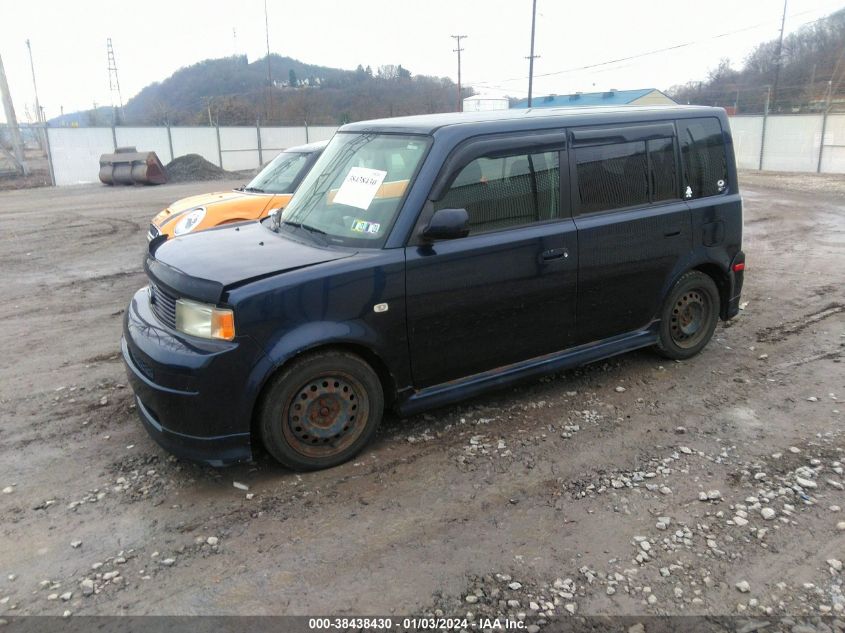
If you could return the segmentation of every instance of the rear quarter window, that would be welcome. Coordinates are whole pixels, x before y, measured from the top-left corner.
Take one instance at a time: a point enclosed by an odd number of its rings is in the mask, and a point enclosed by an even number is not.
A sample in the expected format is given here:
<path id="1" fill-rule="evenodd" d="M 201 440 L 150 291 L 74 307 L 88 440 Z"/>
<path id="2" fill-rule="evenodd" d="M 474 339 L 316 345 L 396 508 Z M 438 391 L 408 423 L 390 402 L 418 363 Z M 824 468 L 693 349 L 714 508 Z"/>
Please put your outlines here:
<path id="1" fill-rule="evenodd" d="M 717 195 L 727 190 L 728 182 L 727 163 L 723 132 L 718 118 L 680 119 L 677 124 L 682 161 L 684 198 L 693 199 Z"/>

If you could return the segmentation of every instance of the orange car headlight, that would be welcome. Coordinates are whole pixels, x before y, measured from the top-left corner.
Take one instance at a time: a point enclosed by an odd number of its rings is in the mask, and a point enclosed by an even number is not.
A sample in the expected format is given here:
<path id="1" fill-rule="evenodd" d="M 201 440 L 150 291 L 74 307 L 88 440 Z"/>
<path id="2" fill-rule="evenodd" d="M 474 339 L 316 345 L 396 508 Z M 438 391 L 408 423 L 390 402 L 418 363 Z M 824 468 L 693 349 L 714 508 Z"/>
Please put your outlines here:
<path id="1" fill-rule="evenodd" d="M 190 232 L 200 224 L 204 218 L 207 210 L 203 207 L 199 207 L 184 214 L 177 222 L 174 228 L 174 235 L 177 236 L 185 234 Z"/>
<path id="2" fill-rule="evenodd" d="M 176 302 L 176 329 L 186 334 L 205 338 L 225 340 L 231 340 L 235 339 L 234 315 L 232 310 L 179 298 Z"/>

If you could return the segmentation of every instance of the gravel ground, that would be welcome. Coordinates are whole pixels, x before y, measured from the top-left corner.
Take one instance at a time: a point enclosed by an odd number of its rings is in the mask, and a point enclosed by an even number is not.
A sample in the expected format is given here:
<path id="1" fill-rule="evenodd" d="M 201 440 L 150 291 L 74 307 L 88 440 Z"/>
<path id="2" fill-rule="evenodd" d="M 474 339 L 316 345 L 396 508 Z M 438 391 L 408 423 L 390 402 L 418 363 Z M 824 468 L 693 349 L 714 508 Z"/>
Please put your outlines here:
<path id="1" fill-rule="evenodd" d="M 118 350 L 121 316 L 132 291 L 145 283 L 140 267 L 149 218 L 173 199 L 209 190 L 207 182 L 143 188 L 72 187 L 0 193 L 0 334 L 5 342 L 0 382 L 0 614 L 422 614 L 523 617 L 542 627 L 548 616 L 699 614 L 749 617 L 840 615 L 845 608 L 842 584 L 845 552 L 845 464 L 842 409 L 845 396 L 845 195 L 825 178 L 802 176 L 786 190 L 771 184 L 779 179 L 747 174 L 744 179 L 747 268 L 743 310 L 694 360 L 675 364 L 644 350 L 404 420 L 388 417 L 374 445 L 355 461 L 328 471 L 294 475 L 262 456 L 254 463 L 217 471 L 173 459 L 148 438 L 136 419 Z"/>

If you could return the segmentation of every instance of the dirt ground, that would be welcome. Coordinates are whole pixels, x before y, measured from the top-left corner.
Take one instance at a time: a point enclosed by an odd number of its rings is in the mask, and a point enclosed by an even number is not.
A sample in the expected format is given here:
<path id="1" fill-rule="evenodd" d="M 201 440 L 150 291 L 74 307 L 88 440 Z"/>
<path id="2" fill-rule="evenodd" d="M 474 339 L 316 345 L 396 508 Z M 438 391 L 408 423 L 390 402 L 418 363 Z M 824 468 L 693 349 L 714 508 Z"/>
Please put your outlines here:
<path id="1" fill-rule="evenodd" d="M 207 182 L 144 188 L 73 187 L 0 193 L 0 337 L 4 343 L 0 381 L 0 614 L 422 614 L 527 616 L 542 625 L 546 616 L 690 614 L 761 616 L 841 614 L 845 609 L 842 582 L 845 553 L 845 465 L 843 425 L 845 326 L 845 178 L 789 176 L 744 174 L 746 277 L 743 310 L 735 321 L 720 326 L 705 353 L 685 363 L 669 362 L 648 351 L 633 353 L 405 420 L 388 417 L 374 445 L 352 463 L 313 474 L 291 474 L 264 456 L 251 464 L 216 470 L 176 460 L 153 444 L 137 421 L 118 350 L 122 313 L 132 293 L 146 282 L 141 269 L 148 220 L 169 201 L 208 190 Z"/>

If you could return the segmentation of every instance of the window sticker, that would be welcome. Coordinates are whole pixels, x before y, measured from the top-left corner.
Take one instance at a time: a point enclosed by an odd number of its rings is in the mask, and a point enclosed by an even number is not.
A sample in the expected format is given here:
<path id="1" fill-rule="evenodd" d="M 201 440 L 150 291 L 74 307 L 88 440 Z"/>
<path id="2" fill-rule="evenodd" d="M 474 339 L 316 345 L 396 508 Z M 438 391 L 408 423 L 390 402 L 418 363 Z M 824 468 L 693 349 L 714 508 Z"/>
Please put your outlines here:
<path id="1" fill-rule="evenodd" d="M 380 224 L 355 218 L 352 223 L 351 230 L 355 232 L 372 234 L 375 235 L 380 231 Z"/>
<path id="2" fill-rule="evenodd" d="M 360 167 L 352 167 L 334 197 L 334 203 L 342 204 L 355 207 L 364 210 L 368 209 L 378 190 L 385 178 L 387 172 L 379 170 Z"/>

